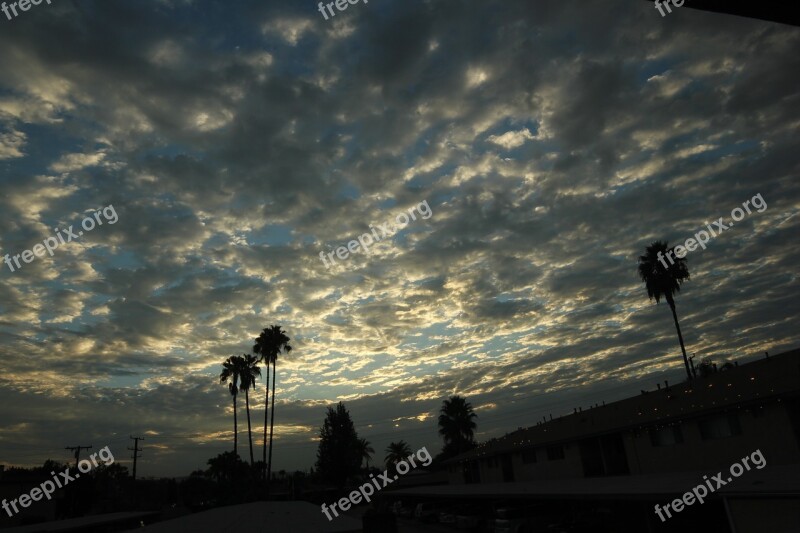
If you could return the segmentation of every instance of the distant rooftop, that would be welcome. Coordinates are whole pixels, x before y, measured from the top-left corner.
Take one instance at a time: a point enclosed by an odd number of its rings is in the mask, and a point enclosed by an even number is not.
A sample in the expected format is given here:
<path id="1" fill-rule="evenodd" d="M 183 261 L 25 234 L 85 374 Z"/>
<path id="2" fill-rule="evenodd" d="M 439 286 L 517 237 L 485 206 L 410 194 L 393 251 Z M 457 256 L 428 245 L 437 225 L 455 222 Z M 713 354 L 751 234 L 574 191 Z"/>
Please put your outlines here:
<path id="1" fill-rule="evenodd" d="M 671 385 L 659 384 L 659 389 L 639 392 L 636 396 L 553 419 L 480 444 L 475 449 L 451 459 L 445 463 L 452 463 L 519 450 L 529 447 L 560 443 L 627 429 L 640 428 L 709 414 L 713 412 L 760 402 L 785 395 L 800 393 L 800 349 L 757 360 L 714 373 L 707 377 Z"/>
<path id="2" fill-rule="evenodd" d="M 268 531 L 302 533 L 307 532 L 330 533 L 362 532 L 361 521 L 342 515 L 329 521 L 321 511 L 320 506 L 300 501 L 272 501 L 222 507 L 158 523 L 134 531 L 141 533 L 193 533 L 203 531 L 223 532 Z"/>
<path id="3" fill-rule="evenodd" d="M 148 519 L 153 516 L 157 516 L 158 513 L 148 512 L 118 512 L 105 514 L 88 516 L 63 520 L 59 520 L 24 526 L 2 529 L 3 533 L 28 533 L 51 532 L 78 532 L 90 530 L 95 531 L 99 531 L 101 527 L 112 526 L 117 526 L 126 527 L 139 521 Z"/>

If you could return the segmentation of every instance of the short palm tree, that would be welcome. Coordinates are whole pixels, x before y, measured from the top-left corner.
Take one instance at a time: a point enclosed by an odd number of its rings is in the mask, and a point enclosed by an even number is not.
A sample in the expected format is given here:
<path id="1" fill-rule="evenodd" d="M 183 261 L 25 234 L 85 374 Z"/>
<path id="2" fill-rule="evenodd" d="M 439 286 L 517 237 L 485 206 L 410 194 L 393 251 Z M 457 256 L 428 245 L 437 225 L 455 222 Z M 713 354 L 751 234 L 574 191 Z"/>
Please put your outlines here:
<path id="1" fill-rule="evenodd" d="M 371 443 L 364 438 L 359 438 L 358 442 L 358 446 L 359 454 L 362 460 L 366 462 L 366 468 L 369 469 L 369 462 L 371 458 L 374 453 L 374 449 L 371 447 Z"/>
<path id="2" fill-rule="evenodd" d="M 403 439 L 398 442 L 393 442 L 387 447 L 386 451 L 385 464 L 388 470 L 395 472 L 395 465 L 409 457 L 412 453 L 409 445 Z"/>
<path id="3" fill-rule="evenodd" d="M 249 444 L 251 467 L 254 463 L 252 435 L 249 400 L 249 388 L 255 389 L 255 383 L 257 378 L 261 377 L 261 372 L 256 358 L 249 354 L 244 354 L 240 358 L 242 367 L 240 371 L 240 385 L 239 389 L 245 391 Z"/>
<path id="4" fill-rule="evenodd" d="M 443 402 L 438 419 L 439 433 L 443 438 L 446 455 L 455 455 L 467 451 L 475 446 L 474 433 L 477 426 L 474 420 L 477 416 L 474 412 L 470 403 L 463 397 L 455 395 Z"/>
<path id="5" fill-rule="evenodd" d="M 274 428 L 275 393 L 276 373 L 276 361 L 281 352 L 289 353 L 293 348 L 288 344 L 290 339 L 280 327 L 272 324 L 269 328 L 265 328 L 255 340 L 253 352 L 260 355 L 259 362 L 264 361 L 267 365 L 267 389 L 269 389 L 269 363 L 272 362 L 272 399 L 269 444 L 269 458 L 267 461 L 266 450 L 266 439 L 267 411 L 266 404 L 269 400 L 269 391 L 266 392 L 265 409 L 264 448 L 264 460 L 267 466 L 266 480 L 268 484 L 271 474 L 272 445 Z"/>
<path id="6" fill-rule="evenodd" d="M 666 300 L 671 310 L 676 328 L 686 370 L 689 380 L 693 379 L 675 307 L 674 295 L 680 291 L 680 285 L 690 277 L 685 258 L 679 258 L 674 253 L 674 248 L 669 248 L 667 242 L 655 241 L 645 249 L 645 254 L 639 257 L 638 264 L 638 272 L 641 279 L 645 284 L 649 298 L 658 304 L 662 297 Z"/>
<path id="7" fill-rule="evenodd" d="M 233 400 L 234 430 L 234 453 L 238 458 L 238 428 L 236 398 L 239 390 L 238 387 L 241 376 L 240 374 L 242 367 L 239 356 L 230 356 L 223 363 L 223 370 L 220 375 L 220 383 L 225 384 L 226 382 Z"/>

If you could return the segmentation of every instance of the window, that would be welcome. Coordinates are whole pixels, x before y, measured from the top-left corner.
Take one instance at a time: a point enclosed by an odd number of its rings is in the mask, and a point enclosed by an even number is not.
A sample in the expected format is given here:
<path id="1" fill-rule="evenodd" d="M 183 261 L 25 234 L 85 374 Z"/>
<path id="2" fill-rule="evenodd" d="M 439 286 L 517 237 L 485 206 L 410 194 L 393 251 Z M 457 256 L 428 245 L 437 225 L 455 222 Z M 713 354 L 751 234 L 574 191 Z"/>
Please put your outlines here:
<path id="1" fill-rule="evenodd" d="M 651 442 L 653 447 L 661 447 L 672 446 L 678 444 L 683 443 L 683 437 L 681 427 L 678 425 L 650 429 L 650 433 Z"/>
<path id="2" fill-rule="evenodd" d="M 537 462 L 536 451 L 534 448 L 522 451 L 522 460 L 523 464 L 531 464 Z"/>
<path id="3" fill-rule="evenodd" d="M 562 445 L 552 445 L 547 447 L 547 456 L 549 461 L 558 460 L 563 460 L 565 456 L 564 453 L 564 449 Z"/>
<path id="4" fill-rule="evenodd" d="M 625 447 L 622 434 L 616 433 L 582 440 L 578 442 L 578 450 L 583 464 L 584 477 L 626 475 L 630 474 Z"/>
<path id="5" fill-rule="evenodd" d="M 732 412 L 731 414 L 718 415 L 698 422 L 699 429 L 703 440 L 711 440 L 732 437 L 742 433 L 737 414 Z"/>

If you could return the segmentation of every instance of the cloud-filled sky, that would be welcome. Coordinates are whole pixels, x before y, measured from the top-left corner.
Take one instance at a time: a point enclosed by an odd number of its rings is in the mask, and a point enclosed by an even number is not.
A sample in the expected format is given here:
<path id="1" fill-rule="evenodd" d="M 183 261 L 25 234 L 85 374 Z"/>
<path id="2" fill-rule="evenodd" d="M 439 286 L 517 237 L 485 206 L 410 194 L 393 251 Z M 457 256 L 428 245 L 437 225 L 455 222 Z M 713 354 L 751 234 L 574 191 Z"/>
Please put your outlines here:
<path id="1" fill-rule="evenodd" d="M 350 408 L 357 430 L 381 453 L 392 439 L 439 451 L 435 412 L 448 394 L 465 394 L 477 410 L 480 440 L 586 405 L 632 395 L 662 379 L 682 379 L 683 366 L 669 307 L 649 301 L 636 272 L 636 258 L 657 238 L 677 244 L 759 193 L 769 207 L 753 213 L 686 257 L 691 274 L 676 300 L 688 351 L 700 358 L 745 358 L 798 347 L 800 187 L 797 143 L 800 124 L 800 28 L 682 8 L 662 18 L 649 2 L 629 0 L 374 1 L 352 5 L 326 22 L 313 1 L 122 0 L 59 1 L 32 7 L 11 20 L 0 14 L 0 254 L 19 254 L 110 204 L 119 216 L 15 271 L 0 263 L 0 463 L 25 465 L 69 457 L 64 446 L 91 444 L 126 458 L 129 434 L 146 436 L 140 476 L 184 475 L 233 445 L 230 395 L 217 381 L 224 357 L 248 352 L 261 328 L 280 323 L 295 349 L 278 363 L 275 470 L 311 467 L 326 406 L 341 400 Z M 424 201 L 433 214 L 328 269 L 319 258 Z M 261 435 L 264 396 L 261 382 L 252 400 L 255 434 Z M 246 454 L 246 431 L 240 432 L 240 453 Z"/>

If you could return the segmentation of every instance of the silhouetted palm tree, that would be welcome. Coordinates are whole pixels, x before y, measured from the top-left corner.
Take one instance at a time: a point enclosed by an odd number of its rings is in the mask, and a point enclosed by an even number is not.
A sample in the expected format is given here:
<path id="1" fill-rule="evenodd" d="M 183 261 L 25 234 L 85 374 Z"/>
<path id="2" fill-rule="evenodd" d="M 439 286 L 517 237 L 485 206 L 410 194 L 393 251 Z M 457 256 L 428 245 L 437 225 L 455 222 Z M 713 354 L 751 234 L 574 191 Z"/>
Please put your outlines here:
<path id="1" fill-rule="evenodd" d="M 276 363 L 278 356 L 282 350 L 288 354 L 293 348 L 288 344 L 290 339 L 280 327 L 272 324 L 269 328 L 265 328 L 255 341 L 256 343 L 253 348 L 254 353 L 261 355 L 260 361 L 266 361 L 267 367 L 271 361 L 272 365 L 272 399 L 269 444 L 269 459 L 264 458 L 267 463 L 267 479 L 268 485 L 271 475 L 272 443 L 273 439 L 274 429 L 275 393 L 276 373 Z M 264 443 L 266 452 L 266 433 L 267 411 L 265 406 L 265 422 Z M 268 369 L 267 380 L 269 380 L 269 367 Z M 269 400 L 268 392 L 265 399 Z"/>
<path id="2" fill-rule="evenodd" d="M 366 461 L 366 468 L 369 469 L 369 462 L 375 450 L 371 447 L 371 443 L 364 438 L 359 438 L 358 442 L 359 450 L 359 454 L 362 460 Z"/>
<path id="3" fill-rule="evenodd" d="M 656 241 L 646 248 L 645 254 L 639 257 L 638 264 L 638 272 L 641 279 L 646 285 L 648 297 L 655 300 L 657 305 L 662 297 L 666 300 L 671 309 L 681 348 L 688 378 L 693 379 L 679 324 L 675 306 L 674 295 L 680 291 L 680 285 L 690 277 L 685 258 L 679 258 L 674 253 L 674 248 L 669 248 L 666 242 Z"/>
<path id="4" fill-rule="evenodd" d="M 241 376 L 242 365 L 238 356 L 230 356 L 223 363 L 223 370 L 220 375 L 220 383 L 227 383 L 231 395 L 233 400 L 234 428 L 234 454 L 238 457 L 238 427 L 237 414 L 236 399 L 238 392 L 238 386 Z"/>
<path id="5" fill-rule="evenodd" d="M 474 431 L 477 426 L 474 420 L 477 416 L 474 412 L 470 403 L 460 396 L 454 395 L 443 402 L 438 420 L 439 432 L 445 443 L 444 450 L 447 456 L 454 455 L 467 451 L 475 446 Z"/>
<path id="6" fill-rule="evenodd" d="M 240 372 L 240 378 L 241 384 L 239 390 L 244 390 L 246 399 L 246 406 L 248 429 L 249 447 L 251 466 L 254 464 L 252 435 L 249 402 L 249 388 L 255 389 L 255 384 L 256 378 L 261 377 L 261 372 L 256 358 L 249 354 L 244 354 L 241 358 L 242 364 L 242 368 Z"/>
<path id="7" fill-rule="evenodd" d="M 388 470 L 395 473 L 395 465 L 400 462 L 403 461 L 412 454 L 410 447 L 403 439 L 398 442 L 393 442 L 387 447 L 386 451 L 385 464 Z"/>

